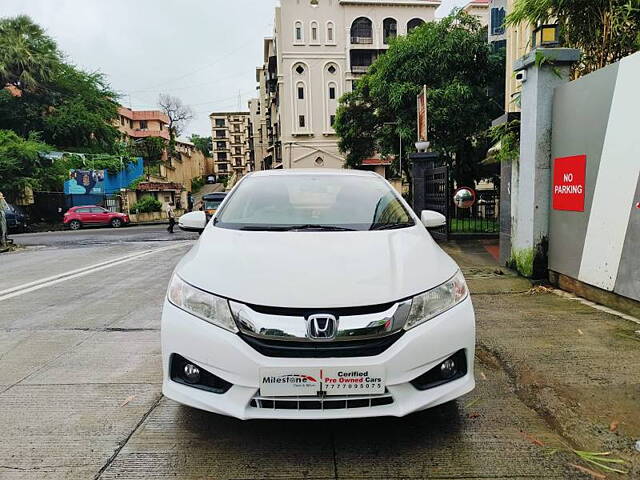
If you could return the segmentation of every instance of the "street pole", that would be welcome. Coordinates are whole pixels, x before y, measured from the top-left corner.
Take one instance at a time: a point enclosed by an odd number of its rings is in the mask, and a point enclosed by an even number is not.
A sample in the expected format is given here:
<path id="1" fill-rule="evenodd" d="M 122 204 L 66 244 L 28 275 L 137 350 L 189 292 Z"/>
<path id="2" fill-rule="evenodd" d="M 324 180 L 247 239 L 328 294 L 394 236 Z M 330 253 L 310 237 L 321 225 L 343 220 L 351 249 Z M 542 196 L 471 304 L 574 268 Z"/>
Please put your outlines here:
<path id="1" fill-rule="evenodd" d="M 403 181 L 403 174 L 402 165 L 403 161 L 402 154 L 402 138 L 401 134 L 399 135 L 400 145 L 399 157 L 400 156 L 399 162 L 400 170 L 401 189 L 401 193 L 402 195 Z"/>

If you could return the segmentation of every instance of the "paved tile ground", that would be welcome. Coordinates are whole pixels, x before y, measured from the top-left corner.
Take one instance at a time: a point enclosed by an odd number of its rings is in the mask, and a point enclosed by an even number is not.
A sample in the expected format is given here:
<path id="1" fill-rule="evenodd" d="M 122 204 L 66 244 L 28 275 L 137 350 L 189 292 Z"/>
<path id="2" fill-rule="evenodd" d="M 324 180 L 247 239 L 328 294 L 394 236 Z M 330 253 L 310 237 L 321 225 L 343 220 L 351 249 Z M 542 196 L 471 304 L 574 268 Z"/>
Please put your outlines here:
<path id="1" fill-rule="evenodd" d="M 324 422 L 239 421 L 183 407 L 161 396 L 159 325 L 161 304 L 172 269 L 187 248 L 158 254 L 0 302 L 0 479 L 252 479 L 259 478 L 386 479 L 405 478 L 464 479 L 490 478 L 501 479 L 590 478 L 567 465 L 577 460 L 564 453 L 551 455 L 536 442 L 557 446 L 567 439 L 557 434 L 555 425 L 532 405 L 517 383 L 508 362 L 502 362 L 502 344 L 492 339 L 519 335 L 516 321 L 544 318 L 546 331 L 563 319 L 547 311 L 543 300 L 516 293 L 528 290 L 528 283 L 513 276 L 495 274 L 492 259 L 451 246 L 451 251 L 463 264 L 476 299 L 481 347 L 477 364 L 478 388 L 456 403 L 399 419 L 390 418 Z M 161 227 L 140 229 L 143 242 L 131 242 L 132 230 L 125 241 L 112 233 L 84 232 L 77 244 L 65 237 L 63 246 L 57 236 L 37 254 L 47 271 L 60 270 L 66 262 L 86 263 L 97 252 L 95 242 L 113 239 L 118 244 L 107 246 L 124 254 L 149 247 L 149 237 L 165 235 Z M 522 351 L 550 371 L 550 378 L 572 385 L 593 385 L 594 395 L 599 394 L 598 385 L 607 385 L 604 370 L 581 368 L 582 381 L 548 363 L 558 361 L 558 355 L 523 344 Z M 36 276 L 28 251 L 12 256 L 11 268 L 31 272 L 15 282 Z M 569 301 L 555 298 L 575 317 L 598 326 L 599 320 Z M 576 344 L 572 360 L 605 361 L 606 347 L 583 359 Z M 633 400 L 633 389 L 620 382 L 615 387 Z M 632 361 L 631 349 L 621 351 L 616 361 Z M 588 325 L 584 327 L 585 342 L 597 344 Z M 536 336 L 535 326 L 520 330 L 520 336 Z"/>

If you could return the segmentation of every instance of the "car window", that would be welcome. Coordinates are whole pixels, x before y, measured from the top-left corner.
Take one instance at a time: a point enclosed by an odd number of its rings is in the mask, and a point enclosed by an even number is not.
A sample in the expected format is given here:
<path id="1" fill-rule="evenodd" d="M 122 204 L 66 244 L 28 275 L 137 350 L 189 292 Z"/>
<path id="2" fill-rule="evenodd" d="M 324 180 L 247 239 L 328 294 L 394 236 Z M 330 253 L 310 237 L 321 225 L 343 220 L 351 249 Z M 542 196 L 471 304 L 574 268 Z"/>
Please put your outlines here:
<path id="1" fill-rule="evenodd" d="M 217 215 L 216 226 L 235 229 L 294 229 L 298 227 L 339 227 L 350 230 L 368 230 L 388 228 L 400 228 L 414 225 L 413 219 L 399 199 L 397 193 L 383 180 L 375 176 L 328 174 L 303 174 L 294 175 L 255 176 L 244 179 Z"/>
<path id="2" fill-rule="evenodd" d="M 80 208 L 75 210 L 76 213 L 90 213 L 90 209 L 88 208 Z"/>
<path id="3" fill-rule="evenodd" d="M 101 208 L 97 207 L 93 207 L 95 208 L 91 208 L 91 213 L 105 213 L 105 210 Z"/>

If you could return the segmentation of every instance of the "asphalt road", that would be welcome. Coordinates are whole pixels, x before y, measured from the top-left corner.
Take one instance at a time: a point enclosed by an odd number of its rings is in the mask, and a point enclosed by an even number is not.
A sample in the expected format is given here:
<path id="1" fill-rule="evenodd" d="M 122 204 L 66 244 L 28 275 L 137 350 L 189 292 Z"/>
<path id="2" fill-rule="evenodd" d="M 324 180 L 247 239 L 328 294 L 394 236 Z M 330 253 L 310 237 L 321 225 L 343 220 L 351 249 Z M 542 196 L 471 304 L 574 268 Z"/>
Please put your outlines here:
<path id="1" fill-rule="evenodd" d="M 455 403 L 401 419 L 394 418 L 321 422 L 297 421 L 238 421 L 181 406 L 161 396 L 160 325 L 161 305 L 172 269 L 196 237 L 181 233 L 172 237 L 160 226 L 111 230 L 107 229 L 15 236 L 16 241 L 29 248 L 0 256 L 0 479 L 257 479 L 393 479 L 397 478 L 486 479 L 588 478 L 571 469 L 562 455 L 549 455 L 531 439 L 554 443 L 561 441 L 541 417 L 518 400 L 505 374 L 494 364 L 477 360 L 478 387 L 473 393 Z"/>

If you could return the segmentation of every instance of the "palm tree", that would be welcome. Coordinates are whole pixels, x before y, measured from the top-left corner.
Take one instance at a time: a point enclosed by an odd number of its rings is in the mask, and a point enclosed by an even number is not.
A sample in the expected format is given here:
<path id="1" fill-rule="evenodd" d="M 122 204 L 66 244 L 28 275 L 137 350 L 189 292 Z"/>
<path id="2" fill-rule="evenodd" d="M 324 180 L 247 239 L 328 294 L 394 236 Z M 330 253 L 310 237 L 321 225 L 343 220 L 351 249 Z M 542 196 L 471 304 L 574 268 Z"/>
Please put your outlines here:
<path id="1" fill-rule="evenodd" d="M 23 15 L 12 18 L 0 19 L 0 87 L 7 85 L 12 85 L 21 90 L 35 91 L 51 78 L 55 69 L 62 62 L 62 57 L 54 40 L 47 36 L 43 29 L 32 21 L 30 17 Z"/>

